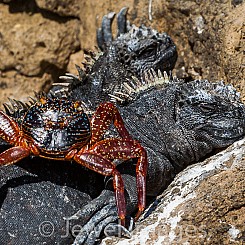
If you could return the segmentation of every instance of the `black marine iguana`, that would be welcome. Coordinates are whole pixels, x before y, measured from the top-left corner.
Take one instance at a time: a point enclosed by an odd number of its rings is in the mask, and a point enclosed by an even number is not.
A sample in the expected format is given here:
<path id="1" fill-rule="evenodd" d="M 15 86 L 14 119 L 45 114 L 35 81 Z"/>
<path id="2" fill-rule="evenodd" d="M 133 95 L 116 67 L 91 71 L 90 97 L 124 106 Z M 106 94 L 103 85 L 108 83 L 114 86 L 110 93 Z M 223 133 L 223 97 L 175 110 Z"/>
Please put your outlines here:
<path id="1" fill-rule="evenodd" d="M 114 93 L 113 98 L 120 96 L 118 106 L 127 128 L 133 137 L 140 141 L 142 146 L 147 150 L 148 160 L 147 197 L 155 196 L 165 189 L 173 179 L 175 175 L 189 165 L 199 160 L 216 149 L 223 148 L 231 144 L 245 135 L 245 105 L 239 101 L 239 95 L 231 85 L 224 85 L 222 82 L 214 83 L 204 80 L 197 80 L 186 83 L 177 79 L 170 80 L 163 78 L 157 78 L 149 81 L 148 86 L 142 85 L 143 89 L 141 90 L 139 84 L 136 92 L 132 87 L 132 83 L 127 82 L 125 88 L 132 88 L 129 93 L 119 91 Z M 91 220 L 84 226 L 84 230 L 77 236 L 74 244 L 82 244 L 85 240 L 89 241 L 93 238 L 98 236 L 99 232 L 95 233 L 92 229 L 95 223 L 102 228 L 108 229 L 105 220 L 109 219 L 113 220 L 112 216 L 117 216 L 113 192 L 108 190 L 103 192 L 100 196 L 84 207 L 75 215 L 69 219 L 75 219 L 82 220 L 91 215 Z M 126 163 L 122 163 L 118 168 L 123 175 L 126 190 L 128 195 L 127 200 L 129 214 L 136 210 L 137 204 L 137 195 L 135 183 L 135 162 L 131 161 Z M 110 209 L 112 213 L 105 213 L 104 210 Z M 124 101 L 126 105 L 120 105 Z M 112 230 L 112 224 L 108 227 Z M 158 83 L 157 87 L 154 83 Z M 96 210 L 98 213 L 94 214 Z"/>
<path id="2" fill-rule="evenodd" d="M 15 165 L 5 166 L 0 168 L 0 204 L 1 208 L 0 213 L 0 244 L 36 244 L 46 242 L 64 244 L 70 244 L 72 241 L 73 232 L 72 229 L 66 237 L 67 223 L 63 218 L 68 217 L 74 213 L 82 206 L 96 197 L 104 188 L 103 176 L 94 173 L 77 165 L 64 162 L 58 162 L 50 160 L 37 158 L 28 158 Z M 80 68 L 79 71 L 80 77 L 83 82 L 83 88 L 87 92 L 84 99 L 91 108 L 95 107 L 100 101 L 109 99 L 108 94 L 117 88 L 122 76 L 129 79 L 133 75 L 140 78 L 144 71 L 140 67 L 160 69 L 169 71 L 173 68 L 177 57 L 176 48 L 169 36 L 165 33 L 161 34 L 150 28 L 143 27 L 128 27 L 126 31 L 126 7 L 118 15 L 118 26 L 119 34 L 112 47 L 110 43 L 110 24 L 112 20 L 112 13 L 104 17 L 102 25 L 102 31 L 98 33 L 98 42 L 100 47 L 104 52 L 92 66 L 86 65 L 86 71 L 84 74 Z M 24 116 L 30 105 L 24 104 L 18 101 L 11 100 L 11 106 L 5 106 L 6 112 L 18 122 Z M 109 223 L 117 219 L 115 207 L 113 202 L 111 211 L 113 215 L 104 221 L 98 226 L 103 228 L 105 224 Z M 71 99 L 75 99 L 80 96 L 75 93 L 80 91 L 80 81 L 78 78 L 78 84 L 72 83 L 70 89 L 73 91 Z M 1 140 L 0 147 L 2 151 L 9 147 L 7 143 Z M 84 221 L 79 220 L 79 228 L 85 224 L 87 219 L 82 220 Z M 25 229 L 19 229 L 25 222 Z M 121 56 L 114 57 L 117 52 Z M 122 231 L 128 235 L 127 229 Z M 130 33 L 125 32 L 129 29 L 131 29 Z M 55 89 L 51 91 L 56 95 Z M 99 87 L 96 86 L 99 79 Z M 94 238 L 99 237 L 98 233 Z M 117 71 L 123 71 L 119 74 Z M 57 93 L 60 94 L 59 88 Z M 108 63 L 108 67 L 104 64 Z M 123 66 L 124 70 L 120 70 Z M 97 224 L 98 220 L 93 224 Z"/>
<path id="3" fill-rule="evenodd" d="M 226 85 L 222 82 L 210 82 L 206 80 L 197 80 L 186 83 L 182 80 L 168 76 L 166 72 L 162 73 L 158 66 L 142 65 L 143 69 L 139 69 L 140 73 L 135 70 L 131 74 L 118 60 L 118 53 L 114 50 L 120 50 L 119 46 L 128 47 L 123 49 L 126 56 L 128 64 L 134 63 L 135 56 L 128 56 L 129 47 L 133 42 L 135 50 L 140 42 L 133 41 L 138 30 L 133 32 L 133 37 L 128 34 L 123 35 L 114 41 L 111 39 L 110 18 L 105 17 L 101 32 L 110 37 L 104 39 L 104 46 L 100 40 L 100 46 L 106 47 L 103 56 L 96 61 L 90 71 L 79 78 L 68 74 L 65 79 L 76 87 L 70 90 L 70 99 L 85 99 L 92 102 L 92 108 L 102 101 L 109 98 L 117 104 L 126 126 L 133 137 L 141 142 L 147 152 L 149 162 L 147 184 L 147 197 L 155 196 L 165 189 L 177 174 L 187 166 L 201 159 L 214 150 L 226 147 L 245 135 L 245 105 L 240 102 L 238 92 L 230 85 Z M 74 244 L 92 244 L 104 229 L 106 235 L 115 234 L 120 227 L 109 223 L 117 220 L 117 215 L 114 194 L 110 189 L 110 180 L 107 184 L 108 190 L 104 190 L 101 195 L 68 219 L 75 220 L 75 223 L 91 217 L 75 240 Z M 123 174 L 127 196 L 127 203 L 128 213 L 131 214 L 135 211 L 137 204 L 135 173 L 135 161 L 130 161 L 117 166 Z M 172 55 L 172 61 L 175 60 L 174 50 L 172 41 L 167 43 L 171 43 L 169 50 L 165 45 L 165 52 Z M 111 66 L 110 60 L 117 63 Z M 147 50 L 148 57 L 152 58 Z M 152 39 L 148 37 L 147 42 Z M 96 100 L 91 101 L 95 96 Z M 127 231 L 123 230 L 126 236 Z M 155 35 L 151 33 L 151 38 Z M 127 39 L 129 35 L 131 39 Z M 126 41 L 126 45 L 122 40 Z"/>

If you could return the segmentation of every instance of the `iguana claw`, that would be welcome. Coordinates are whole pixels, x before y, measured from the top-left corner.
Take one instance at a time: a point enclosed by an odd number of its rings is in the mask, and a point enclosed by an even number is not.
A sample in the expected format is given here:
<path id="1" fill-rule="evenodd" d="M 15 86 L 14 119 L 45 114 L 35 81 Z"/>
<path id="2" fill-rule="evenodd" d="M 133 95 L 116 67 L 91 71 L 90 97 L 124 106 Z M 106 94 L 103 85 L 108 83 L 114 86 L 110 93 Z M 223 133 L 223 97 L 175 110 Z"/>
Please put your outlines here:
<path id="1" fill-rule="evenodd" d="M 118 28 L 117 36 L 121 36 L 119 35 L 123 34 L 127 32 L 127 26 L 126 28 L 127 21 L 126 17 L 128 9 L 129 8 L 125 7 L 124 8 L 123 7 L 117 15 L 117 30 Z"/>
<path id="2" fill-rule="evenodd" d="M 128 229 L 118 223 L 118 216 L 116 204 L 113 191 L 106 190 L 101 193 L 101 195 L 86 205 L 80 210 L 75 214 L 70 217 L 65 219 L 69 221 L 71 227 L 74 227 L 79 224 L 86 224 L 79 230 L 78 234 L 73 234 L 75 238 L 73 245 L 88 244 L 94 244 L 99 237 L 101 237 L 103 231 L 105 236 L 114 236 L 121 237 L 121 236 L 131 238 L 130 232 L 133 226 L 133 220 L 134 219 L 130 218 L 128 224 Z"/>

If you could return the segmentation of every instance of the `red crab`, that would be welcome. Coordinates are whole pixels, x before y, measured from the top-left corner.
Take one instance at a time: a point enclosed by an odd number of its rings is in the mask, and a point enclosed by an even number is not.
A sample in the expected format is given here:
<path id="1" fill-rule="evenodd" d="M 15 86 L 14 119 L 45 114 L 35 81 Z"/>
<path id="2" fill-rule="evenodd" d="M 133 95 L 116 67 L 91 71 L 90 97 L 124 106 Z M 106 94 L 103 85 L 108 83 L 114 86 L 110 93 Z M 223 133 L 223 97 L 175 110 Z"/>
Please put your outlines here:
<path id="1" fill-rule="evenodd" d="M 0 138 L 14 146 L 0 154 L 0 165 L 13 164 L 30 155 L 33 155 L 45 158 L 59 160 L 74 160 L 78 163 L 94 171 L 106 176 L 113 176 L 113 184 L 119 216 L 122 225 L 125 225 L 125 216 L 126 212 L 123 181 L 121 175 L 111 160 L 118 159 L 127 160 L 133 158 L 138 158 L 136 169 L 136 174 L 138 198 L 138 211 L 136 215 L 136 220 L 145 208 L 145 189 L 147 166 L 147 159 L 146 152 L 142 146 L 136 141 L 131 138 L 115 105 L 109 102 L 105 102 L 99 106 L 93 116 L 89 119 L 82 102 L 72 102 L 64 99 L 50 98 L 42 96 L 34 105 L 29 108 L 19 124 L 11 117 L 0 111 Z M 102 139 L 112 121 L 121 138 L 112 138 Z"/>

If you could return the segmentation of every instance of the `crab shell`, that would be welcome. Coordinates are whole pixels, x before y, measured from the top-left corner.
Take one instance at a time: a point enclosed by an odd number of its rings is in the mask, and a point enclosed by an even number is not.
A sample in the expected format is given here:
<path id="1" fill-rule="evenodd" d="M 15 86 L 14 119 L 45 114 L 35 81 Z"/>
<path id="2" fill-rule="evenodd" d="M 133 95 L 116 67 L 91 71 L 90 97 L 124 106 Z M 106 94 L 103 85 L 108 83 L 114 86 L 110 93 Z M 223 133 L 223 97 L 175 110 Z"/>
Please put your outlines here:
<path id="1" fill-rule="evenodd" d="M 83 107 L 82 102 L 74 102 L 63 99 L 55 99 L 41 98 L 39 102 L 30 107 L 24 117 L 20 128 L 28 142 L 32 142 L 40 151 L 40 156 L 55 159 L 63 158 L 71 149 L 80 148 L 88 143 L 91 137 L 91 130 L 89 118 Z"/>

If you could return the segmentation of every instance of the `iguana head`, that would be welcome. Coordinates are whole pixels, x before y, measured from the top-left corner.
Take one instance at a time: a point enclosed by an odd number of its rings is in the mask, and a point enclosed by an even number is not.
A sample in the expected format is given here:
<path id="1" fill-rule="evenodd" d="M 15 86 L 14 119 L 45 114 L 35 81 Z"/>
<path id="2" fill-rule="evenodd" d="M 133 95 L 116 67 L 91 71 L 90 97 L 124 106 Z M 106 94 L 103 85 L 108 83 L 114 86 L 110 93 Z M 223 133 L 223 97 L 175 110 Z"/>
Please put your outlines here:
<path id="1" fill-rule="evenodd" d="M 110 44 L 115 47 L 115 49 L 121 63 L 125 64 L 125 65 L 137 73 L 135 75 L 139 78 L 143 72 L 152 68 L 156 71 L 159 69 L 162 71 L 168 71 L 172 70 L 174 66 L 177 59 L 177 53 L 175 45 L 169 36 L 165 33 L 160 33 L 153 29 L 149 27 L 143 25 L 139 27 L 133 26 L 128 32 L 121 35 L 114 41 Z"/>
<path id="2" fill-rule="evenodd" d="M 203 80 L 201 81 L 198 80 L 181 85 L 178 94 L 176 113 L 176 121 L 186 129 L 194 131 L 197 138 L 201 141 L 208 143 L 212 143 L 213 147 L 224 147 L 232 143 L 245 135 L 245 105 L 240 102 L 240 94 L 236 91 L 232 85 L 224 85 L 223 82 L 214 83 Z"/>
<path id="3" fill-rule="evenodd" d="M 95 54 L 90 52 L 85 57 L 85 62 L 82 69 L 77 66 L 79 76 L 75 76 L 71 74 L 60 77 L 65 80 L 66 87 L 64 90 L 61 83 L 55 83 L 52 91 L 56 95 L 65 90 L 70 92 L 70 99 L 88 101 L 89 106 L 95 109 L 102 101 L 109 100 L 109 95 L 119 90 L 123 87 L 123 83 L 129 80 L 133 77 L 144 83 L 144 73 L 152 70 L 156 72 L 160 71 L 170 73 L 176 63 L 177 55 L 176 46 L 169 36 L 165 33 L 160 33 L 149 27 L 142 26 L 138 27 L 127 24 L 126 13 L 128 8 L 123 8 L 118 15 L 118 36 L 114 40 L 112 34 L 111 25 L 114 17 L 114 13 L 110 13 L 103 17 L 101 28 L 97 29 L 97 39 L 98 45 L 102 52 Z"/>

